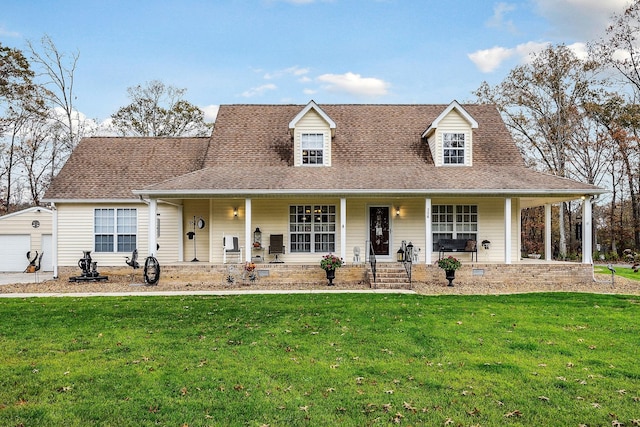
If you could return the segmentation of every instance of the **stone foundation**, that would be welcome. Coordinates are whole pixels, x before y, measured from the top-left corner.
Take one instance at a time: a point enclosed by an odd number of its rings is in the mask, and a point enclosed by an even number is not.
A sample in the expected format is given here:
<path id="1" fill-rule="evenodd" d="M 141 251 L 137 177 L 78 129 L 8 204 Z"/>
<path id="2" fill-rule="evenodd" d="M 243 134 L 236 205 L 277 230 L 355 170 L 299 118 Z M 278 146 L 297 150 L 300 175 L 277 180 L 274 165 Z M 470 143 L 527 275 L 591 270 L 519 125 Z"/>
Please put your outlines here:
<path id="1" fill-rule="evenodd" d="M 592 283 L 594 269 L 588 264 L 554 262 L 547 264 L 542 263 L 536 264 L 464 264 L 456 273 L 454 284 L 477 284 L 481 285 L 512 284 L 516 289 L 518 285 L 575 285 Z M 161 266 L 161 282 L 226 284 L 230 281 L 237 283 L 250 283 L 251 279 L 244 269 L 244 264 L 233 264 L 225 265 L 202 263 L 182 263 Z M 288 264 L 256 264 L 255 275 L 261 284 L 327 284 L 325 272 L 317 265 Z M 375 287 L 368 264 L 348 264 L 337 270 L 334 283 L 339 284 L 363 285 Z M 434 265 L 415 264 L 412 271 L 412 284 L 446 284 L 445 272 Z M 109 276 L 109 281 L 143 281 L 143 268 L 135 270 L 127 266 L 113 267 L 98 265 L 98 270 L 101 275 Z M 81 271 L 78 267 L 60 267 L 58 272 L 61 279 L 65 280 L 72 276 L 80 275 Z"/>

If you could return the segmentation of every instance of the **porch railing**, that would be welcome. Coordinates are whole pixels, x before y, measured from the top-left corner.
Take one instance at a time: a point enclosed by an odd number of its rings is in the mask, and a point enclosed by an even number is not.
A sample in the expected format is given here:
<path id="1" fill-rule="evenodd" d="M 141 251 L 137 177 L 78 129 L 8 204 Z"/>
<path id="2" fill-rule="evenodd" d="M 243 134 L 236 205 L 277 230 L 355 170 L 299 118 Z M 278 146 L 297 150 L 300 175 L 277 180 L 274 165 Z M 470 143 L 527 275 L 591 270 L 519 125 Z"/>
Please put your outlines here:
<path id="1" fill-rule="evenodd" d="M 377 263 L 374 248 L 371 241 L 369 241 L 368 244 L 368 254 L 369 262 L 373 277 L 374 287 L 375 289 L 376 287 L 376 276 L 377 272 L 376 263 Z"/>

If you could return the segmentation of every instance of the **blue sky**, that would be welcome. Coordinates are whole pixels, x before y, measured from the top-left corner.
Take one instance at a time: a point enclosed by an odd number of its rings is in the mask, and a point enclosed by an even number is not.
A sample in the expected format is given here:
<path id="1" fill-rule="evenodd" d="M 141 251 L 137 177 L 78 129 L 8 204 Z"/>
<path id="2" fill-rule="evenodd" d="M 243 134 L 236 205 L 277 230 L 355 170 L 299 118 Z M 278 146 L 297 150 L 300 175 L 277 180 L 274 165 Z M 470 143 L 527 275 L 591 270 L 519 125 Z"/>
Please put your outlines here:
<path id="1" fill-rule="evenodd" d="M 36 42 L 45 34 L 50 35 L 60 52 L 80 52 L 76 75 L 76 106 L 85 116 L 102 121 L 128 102 L 126 88 L 156 79 L 187 90 L 186 99 L 213 114 L 219 104 L 305 104 L 312 99 L 319 103 L 445 103 L 472 99 L 471 92 L 484 81 L 494 84 L 502 80 L 513 66 L 526 60 L 528 53 L 541 49 L 547 43 L 564 43 L 583 53 L 585 43 L 602 35 L 612 12 L 621 12 L 630 0 L 520 0 L 508 1 L 456 0 L 110 0 L 11 0 L 4 2 L 0 16 L 0 42 L 6 46 L 25 49 L 27 39 Z"/>

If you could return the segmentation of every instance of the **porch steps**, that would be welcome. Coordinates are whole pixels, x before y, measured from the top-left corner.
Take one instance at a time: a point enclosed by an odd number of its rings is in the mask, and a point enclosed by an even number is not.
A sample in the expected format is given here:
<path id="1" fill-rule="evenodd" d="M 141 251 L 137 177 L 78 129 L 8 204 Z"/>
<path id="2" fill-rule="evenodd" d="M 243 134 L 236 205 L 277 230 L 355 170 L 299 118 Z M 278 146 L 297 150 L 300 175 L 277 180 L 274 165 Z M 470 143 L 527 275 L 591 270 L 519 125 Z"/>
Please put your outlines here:
<path id="1" fill-rule="evenodd" d="M 368 267 L 369 271 L 369 276 L 371 279 L 371 285 L 373 288 L 384 289 L 411 289 L 411 285 L 406 271 L 402 263 L 395 262 L 393 263 L 377 263 L 376 268 L 376 280 L 374 284 L 370 266 Z"/>

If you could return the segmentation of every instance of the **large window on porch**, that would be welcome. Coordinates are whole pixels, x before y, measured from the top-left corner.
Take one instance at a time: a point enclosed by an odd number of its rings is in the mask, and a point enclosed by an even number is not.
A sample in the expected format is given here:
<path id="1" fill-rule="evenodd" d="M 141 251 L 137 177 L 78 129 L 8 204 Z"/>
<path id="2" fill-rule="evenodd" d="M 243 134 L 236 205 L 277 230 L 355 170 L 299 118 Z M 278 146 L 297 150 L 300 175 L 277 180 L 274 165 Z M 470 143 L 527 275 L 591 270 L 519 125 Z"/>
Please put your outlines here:
<path id="1" fill-rule="evenodd" d="M 289 240 L 291 253 L 318 253 L 335 252 L 336 210 L 336 205 L 296 205 L 290 207 L 290 212 L 289 223 L 290 231 Z"/>
<path id="2" fill-rule="evenodd" d="M 469 239 L 477 241 L 478 223 L 478 210 L 477 205 L 432 205 L 432 212 L 433 251 L 439 251 L 438 243 L 439 239 Z"/>

